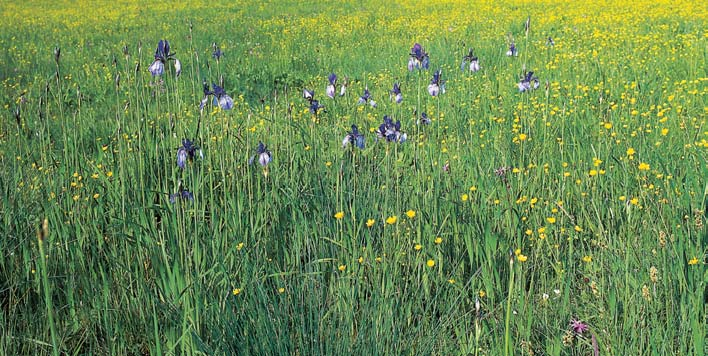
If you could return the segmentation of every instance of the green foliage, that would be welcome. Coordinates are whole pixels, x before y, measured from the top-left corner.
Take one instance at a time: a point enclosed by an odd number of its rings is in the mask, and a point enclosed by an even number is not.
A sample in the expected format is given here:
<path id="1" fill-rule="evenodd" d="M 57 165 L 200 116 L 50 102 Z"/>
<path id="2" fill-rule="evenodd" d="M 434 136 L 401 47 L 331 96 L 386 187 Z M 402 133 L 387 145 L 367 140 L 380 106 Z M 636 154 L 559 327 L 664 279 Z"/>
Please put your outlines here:
<path id="1" fill-rule="evenodd" d="M 0 26 L 0 96 L 5 111 L 0 120 L 0 354 L 96 354 L 413 355 L 592 354 L 595 342 L 601 354 L 706 354 L 708 164 L 706 117 L 706 8 L 688 1 L 676 5 L 634 4 L 632 13 L 617 4 L 534 3 L 521 5 L 495 2 L 472 5 L 462 1 L 428 4 L 258 2 L 163 4 L 121 3 L 106 9 L 66 3 L 0 4 L 6 19 Z M 148 72 L 158 40 L 167 39 L 183 67 L 178 78 L 170 60 L 162 77 Z M 210 103 L 201 112 L 202 82 L 220 83 L 235 102 L 232 110 L 223 110 Z M 374 138 L 385 114 L 398 121 L 409 139 L 402 144 Z M 408 53 L 416 41 L 430 54 L 431 70 L 407 71 Z M 324 93 L 331 72 L 348 81 L 347 94 L 330 100 Z M 202 150 L 181 169 L 177 165 L 177 151 L 187 138 Z M 519 94 L 516 84 L 527 69 L 540 78 L 539 89 Z M 363 151 L 341 142 L 354 123 L 367 138 Z M 460 61 L 472 46 L 480 60 L 481 72 L 460 71 Z M 267 167 L 248 163 L 262 141 L 274 157 Z M 426 87 L 439 67 L 447 92 L 431 98 Z M 310 88 L 325 108 L 314 116 L 301 93 Z M 400 105 L 388 100 L 393 82 L 400 82 L 404 98 Z M 356 104 L 365 87 L 369 89 L 378 107 Z M 582 320 L 590 329 L 582 334 L 570 330 L 570 319 Z M 518 58 L 504 55 L 512 39 L 519 50 Z M 218 62 L 212 55 L 214 43 L 225 53 Z M 195 199 L 169 199 L 185 190 Z M 432 119 L 430 125 L 418 124 L 422 112 Z M 530 14 L 532 27 L 526 36 L 523 23 Z"/>

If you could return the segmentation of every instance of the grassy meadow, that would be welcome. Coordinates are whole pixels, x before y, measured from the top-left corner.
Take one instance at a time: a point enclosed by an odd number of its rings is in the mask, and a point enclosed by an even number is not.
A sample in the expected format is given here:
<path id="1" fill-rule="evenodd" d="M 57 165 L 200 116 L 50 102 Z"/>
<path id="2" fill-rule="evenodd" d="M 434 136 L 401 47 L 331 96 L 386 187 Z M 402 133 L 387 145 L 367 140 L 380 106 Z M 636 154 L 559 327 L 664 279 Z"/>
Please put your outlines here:
<path id="1" fill-rule="evenodd" d="M 405 1 L 401 2 L 355 1 L 104 2 L 62 1 L 0 2 L 0 293 L 0 355 L 708 355 L 708 5 L 701 1 Z M 166 60 L 163 74 L 152 75 L 158 41 L 167 40 L 182 69 L 178 77 L 173 60 Z M 429 56 L 429 68 L 407 68 L 416 42 Z M 392 119 L 399 140 L 376 137 L 385 115 Z M 475 72 L 460 64 L 472 47 L 481 69 Z M 355 124 L 366 145 L 359 149 L 356 140 L 342 147 Z M 330 73 L 338 75 L 334 99 L 325 95 Z M 520 92 L 519 83 L 529 70 L 531 90 Z M 437 96 L 430 95 L 433 76 L 440 69 Z M 397 104 L 390 90 L 398 82 L 403 100 Z M 367 88 L 371 100 L 358 103 Z M 512 41 L 517 53 L 506 56 Z M 325 107 L 312 109 L 312 98 Z"/>

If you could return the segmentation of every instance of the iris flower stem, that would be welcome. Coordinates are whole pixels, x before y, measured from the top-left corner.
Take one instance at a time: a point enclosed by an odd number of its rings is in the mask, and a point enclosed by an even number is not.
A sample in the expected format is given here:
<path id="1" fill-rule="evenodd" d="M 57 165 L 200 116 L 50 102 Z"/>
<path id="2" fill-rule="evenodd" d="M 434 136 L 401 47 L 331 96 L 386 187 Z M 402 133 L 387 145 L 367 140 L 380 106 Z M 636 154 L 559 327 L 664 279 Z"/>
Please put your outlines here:
<path id="1" fill-rule="evenodd" d="M 417 76 L 417 93 L 416 116 L 416 122 L 418 118 L 422 113 L 421 102 L 421 96 L 420 81 L 421 75 L 419 70 Z M 419 149 L 417 144 L 414 145 L 415 155 L 415 161 L 416 166 L 419 161 Z M 416 139 L 420 137 L 420 124 L 416 124 Z"/>
<path id="2" fill-rule="evenodd" d="M 352 197 L 358 197 L 357 190 L 357 157 L 356 152 L 352 149 L 352 159 L 353 163 L 352 166 L 353 170 L 352 183 Z M 351 207 L 351 211 L 352 219 L 354 226 L 357 226 L 356 221 L 357 223 L 356 212 L 356 203 L 357 199 L 352 199 Z"/>
<path id="3" fill-rule="evenodd" d="M 527 62 L 528 56 L 528 32 L 530 31 L 526 31 L 525 36 L 525 40 L 524 51 L 523 55 L 524 61 L 523 66 L 525 72 L 526 69 Z"/>
<path id="4" fill-rule="evenodd" d="M 436 107 L 436 113 L 438 116 L 437 124 L 435 126 L 436 138 L 436 143 L 440 143 L 440 126 L 442 125 L 440 121 L 442 120 L 442 118 L 440 108 L 440 97 L 439 95 L 435 97 L 437 106 Z"/>
<path id="5" fill-rule="evenodd" d="M 191 72 L 192 76 L 189 81 L 191 82 L 192 88 L 192 96 L 194 97 L 196 94 L 196 86 L 194 78 L 195 68 L 195 61 L 198 65 L 198 58 L 195 54 L 193 43 L 193 29 L 190 22 L 190 26 L 189 33 L 190 31 L 189 42 L 189 51 L 191 56 L 196 57 L 194 61 L 190 61 L 191 68 Z M 199 78 L 199 75 L 197 75 L 197 78 Z"/>

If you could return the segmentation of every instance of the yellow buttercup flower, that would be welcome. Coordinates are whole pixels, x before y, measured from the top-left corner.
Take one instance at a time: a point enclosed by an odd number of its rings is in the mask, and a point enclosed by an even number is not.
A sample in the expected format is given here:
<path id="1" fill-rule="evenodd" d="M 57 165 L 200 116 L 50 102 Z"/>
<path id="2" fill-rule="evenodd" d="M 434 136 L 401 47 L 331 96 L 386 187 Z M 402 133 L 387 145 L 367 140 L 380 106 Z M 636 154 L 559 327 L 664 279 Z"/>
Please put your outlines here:
<path id="1" fill-rule="evenodd" d="M 435 261 L 433 259 L 429 259 L 428 261 L 427 259 L 426 265 L 431 268 L 435 266 Z"/>
<path id="2" fill-rule="evenodd" d="M 397 216 L 393 215 L 395 216 L 391 216 L 386 219 L 386 223 L 391 225 L 396 223 L 397 221 Z"/>
<path id="3" fill-rule="evenodd" d="M 698 259 L 695 257 L 694 257 L 688 261 L 688 264 L 691 265 L 696 265 L 698 263 Z"/>
<path id="4" fill-rule="evenodd" d="M 335 218 L 339 220 L 343 218 L 345 214 L 343 213 L 345 212 L 340 211 L 338 212 L 334 215 Z"/>
<path id="5" fill-rule="evenodd" d="M 409 210 L 406 212 L 406 216 L 411 219 L 412 219 L 416 216 L 416 212 L 413 210 Z"/>
<path id="6" fill-rule="evenodd" d="M 646 163 L 643 162 L 638 165 L 638 169 L 641 171 L 646 171 L 650 170 L 650 165 Z"/>
<path id="7" fill-rule="evenodd" d="M 366 226 L 370 228 L 371 227 L 375 224 L 375 220 L 373 219 L 368 219 L 366 222 Z"/>

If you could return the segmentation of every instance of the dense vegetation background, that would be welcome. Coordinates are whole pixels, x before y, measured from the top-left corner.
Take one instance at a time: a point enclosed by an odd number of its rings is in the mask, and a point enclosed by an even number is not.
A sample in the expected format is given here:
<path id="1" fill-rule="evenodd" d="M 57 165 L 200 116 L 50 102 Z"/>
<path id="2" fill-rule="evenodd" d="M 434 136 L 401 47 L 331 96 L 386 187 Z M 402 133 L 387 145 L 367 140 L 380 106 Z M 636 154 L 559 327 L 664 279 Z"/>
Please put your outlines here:
<path id="1" fill-rule="evenodd" d="M 170 3 L 42 1 L 0 4 L 0 97 L 3 107 L 0 124 L 0 354 L 404 354 L 467 355 L 706 354 L 708 162 L 707 88 L 708 6 L 700 1 L 587 2 L 537 1 L 356 2 L 246 1 Z M 161 39 L 168 40 L 181 64 L 180 77 L 169 60 L 162 76 L 148 72 Z M 225 110 L 208 100 L 202 111 L 203 83 L 220 85 L 234 101 L 233 109 Z M 388 142 L 375 134 L 385 115 L 399 122 L 407 142 Z M 406 69 L 413 44 L 420 43 L 430 56 L 430 70 Z M 331 72 L 347 83 L 346 95 L 331 100 L 324 93 Z M 365 149 L 341 145 L 354 123 L 365 137 Z M 517 85 L 527 70 L 539 78 L 539 89 L 520 93 Z M 186 138 L 198 147 L 182 169 L 178 164 L 178 151 Z M 447 90 L 433 98 L 426 89 L 438 68 Z M 472 47 L 482 69 L 474 73 L 459 65 Z M 311 89 L 324 108 L 313 114 L 302 90 Z M 261 141 L 273 159 L 264 168 L 254 159 Z M 400 83 L 403 101 L 397 105 L 388 95 L 394 83 Z M 378 106 L 357 104 L 367 87 Z M 505 55 L 513 41 L 519 55 Z"/>

